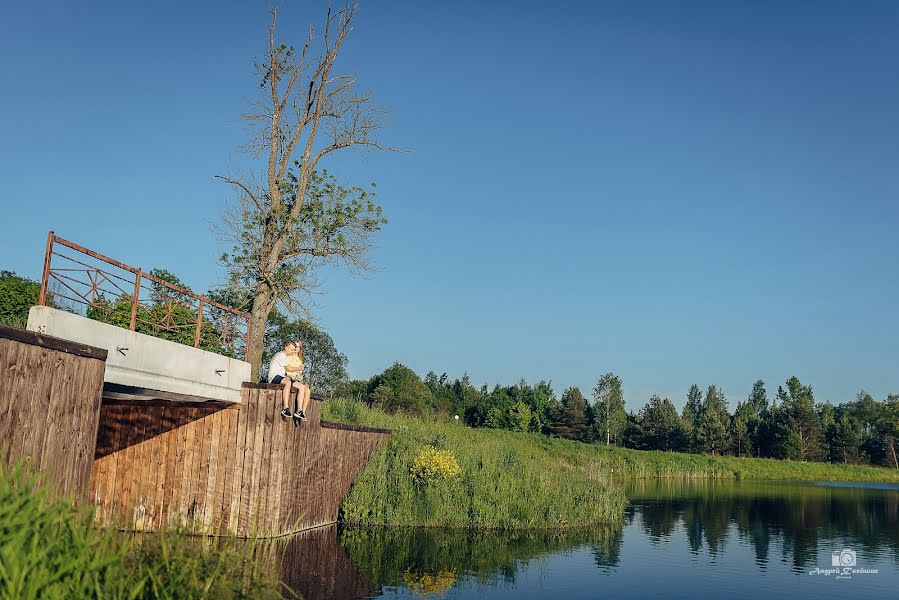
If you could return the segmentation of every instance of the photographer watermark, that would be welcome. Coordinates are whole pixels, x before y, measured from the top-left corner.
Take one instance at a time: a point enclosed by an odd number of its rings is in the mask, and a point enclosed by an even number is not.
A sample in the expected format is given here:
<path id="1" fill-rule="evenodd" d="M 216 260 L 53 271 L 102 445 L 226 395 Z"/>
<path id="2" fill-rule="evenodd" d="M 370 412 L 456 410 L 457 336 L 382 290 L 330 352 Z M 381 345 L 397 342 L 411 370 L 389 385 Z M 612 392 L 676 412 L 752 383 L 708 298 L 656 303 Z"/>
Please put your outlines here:
<path id="1" fill-rule="evenodd" d="M 809 572 L 809 575 L 813 575 L 832 576 L 836 579 L 851 579 L 853 575 L 864 575 L 877 574 L 879 569 L 870 569 L 862 568 L 857 566 L 857 556 L 854 550 L 844 548 L 843 550 L 831 552 L 831 567 L 827 568 L 817 567 Z"/>

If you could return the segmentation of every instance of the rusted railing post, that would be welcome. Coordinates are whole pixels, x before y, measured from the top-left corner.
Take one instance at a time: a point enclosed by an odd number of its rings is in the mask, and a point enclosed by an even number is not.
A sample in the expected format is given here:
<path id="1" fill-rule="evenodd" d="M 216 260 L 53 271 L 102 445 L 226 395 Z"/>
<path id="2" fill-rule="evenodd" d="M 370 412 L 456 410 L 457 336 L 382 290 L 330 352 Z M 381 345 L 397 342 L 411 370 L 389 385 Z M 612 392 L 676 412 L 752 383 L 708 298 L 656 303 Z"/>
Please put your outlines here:
<path id="1" fill-rule="evenodd" d="M 252 316 L 249 314 L 246 320 L 247 326 L 246 340 L 244 356 L 243 357 L 244 361 L 246 361 L 249 352 L 252 326 L 251 322 Z"/>
<path id="2" fill-rule="evenodd" d="M 198 314 L 196 327 L 194 347 L 199 348 L 200 334 L 201 334 L 203 303 L 203 298 L 199 298 Z"/>
<path id="3" fill-rule="evenodd" d="M 130 330 L 134 331 L 136 328 L 136 322 L 137 310 L 139 299 L 141 279 L 141 269 L 138 268 L 135 273 L 135 284 L 134 293 L 132 299 L 130 326 Z"/>
<path id="4" fill-rule="evenodd" d="M 52 248 L 55 235 L 51 230 L 48 234 L 45 253 L 45 257 L 40 289 L 38 304 L 44 306 L 46 305 L 51 258 L 52 258 Z"/>

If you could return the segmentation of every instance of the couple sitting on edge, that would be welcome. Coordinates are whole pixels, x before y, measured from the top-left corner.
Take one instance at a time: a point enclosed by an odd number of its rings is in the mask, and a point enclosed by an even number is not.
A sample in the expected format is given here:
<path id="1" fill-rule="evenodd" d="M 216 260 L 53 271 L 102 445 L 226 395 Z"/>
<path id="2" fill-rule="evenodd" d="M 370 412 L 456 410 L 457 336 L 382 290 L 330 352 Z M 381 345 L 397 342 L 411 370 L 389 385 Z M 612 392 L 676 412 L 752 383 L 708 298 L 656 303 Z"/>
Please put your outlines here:
<path id="1" fill-rule="evenodd" d="M 269 377 L 270 383 L 283 385 L 283 408 L 280 414 L 286 418 L 293 417 L 304 422 L 307 418 L 305 413 L 307 409 L 311 394 L 310 387 L 303 382 L 304 356 L 302 343 L 292 339 L 285 344 L 284 350 L 274 355 L 269 366 Z M 292 388 L 297 389 L 298 406 L 296 411 L 292 412 L 289 405 L 289 400 Z"/>

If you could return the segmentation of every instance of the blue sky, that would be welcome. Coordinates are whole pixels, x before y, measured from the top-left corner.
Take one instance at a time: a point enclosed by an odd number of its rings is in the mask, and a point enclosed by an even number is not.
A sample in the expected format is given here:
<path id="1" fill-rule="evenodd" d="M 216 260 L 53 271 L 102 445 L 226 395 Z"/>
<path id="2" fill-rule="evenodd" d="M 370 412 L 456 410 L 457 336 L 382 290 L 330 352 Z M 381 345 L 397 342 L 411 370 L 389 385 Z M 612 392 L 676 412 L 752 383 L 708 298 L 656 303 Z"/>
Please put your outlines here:
<path id="1" fill-rule="evenodd" d="M 365 378 L 398 360 L 420 372 L 468 373 L 476 383 L 551 380 L 557 390 L 575 384 L 587 391 L 606 370 L 622 376 L 629 408 L 636 409 L 657 392 L 681 406 L 690 383 L 721 385 L 732 405 L 747 395 L 754 379 L 765 378 L 771 394 L 791 374 L 814 386 L 818 400 L 848 401 L 863 387 L 879 398 L 899 388 L 899 4 L 891 2 L 375 2 L 365 0 L 340 64 L 392 112 L 383 141 L 415 150 L 411 155 L 348 153 L 327 165 L 347 183 L 375 183 L 390 223 L 379 236 L 373 257 L 383 270 L 363 280 L 329 272 L 314 314 L 350 359 L 350 375 Z M 0 222 L 0 266 L 37 278 L 47 229 L 141 268 L 167 268 L 201 291 L 221 281 L 216 259 L 223 249 L 206 227 L 229 193 L 214 177 L 245 160 L 235 149 L 245 138 L 239 115 L 257 89 L 251 63 L 264 47 L 269 16 L 266 2 L 154 3 L 43 2 L 7 4 L 0 19 L 0 160 L 3 218 Z M 321 21 L 324 3 L 288 1 L 282 5 L 281 38 L 298 44 L 308 23 Z"/>

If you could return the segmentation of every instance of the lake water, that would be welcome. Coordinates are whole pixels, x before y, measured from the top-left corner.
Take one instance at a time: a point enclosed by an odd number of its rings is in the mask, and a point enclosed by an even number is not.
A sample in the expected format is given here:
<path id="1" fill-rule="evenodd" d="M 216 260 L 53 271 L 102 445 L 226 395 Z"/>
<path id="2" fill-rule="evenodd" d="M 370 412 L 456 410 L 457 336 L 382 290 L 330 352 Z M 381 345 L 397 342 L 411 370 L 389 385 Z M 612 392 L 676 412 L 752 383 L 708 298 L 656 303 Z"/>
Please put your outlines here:
<path id="1" fill-rule="evenodd" d="M 630 505 L 620 526 L 564 532 L 495 533 L 435 530 L 318 530 L 290 541 L 285 558 L 283 580 L 309 600 L 321 598 L 493 598 L 504 599 L 557 598 L 567 600 L 602 598 L 644 598 L 811 599 L 899 598 L 899 486 L 852 484 L 810 484 L 734 481 L 639 481 L 629 488 Z"/>

